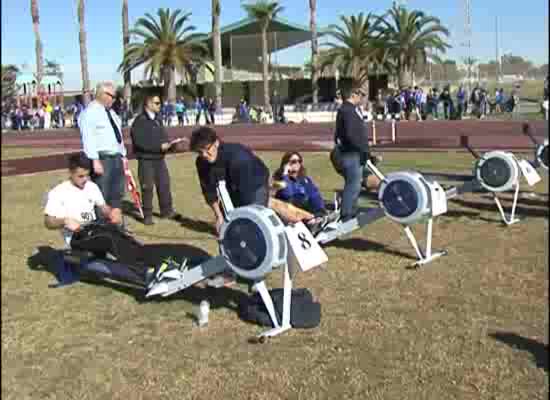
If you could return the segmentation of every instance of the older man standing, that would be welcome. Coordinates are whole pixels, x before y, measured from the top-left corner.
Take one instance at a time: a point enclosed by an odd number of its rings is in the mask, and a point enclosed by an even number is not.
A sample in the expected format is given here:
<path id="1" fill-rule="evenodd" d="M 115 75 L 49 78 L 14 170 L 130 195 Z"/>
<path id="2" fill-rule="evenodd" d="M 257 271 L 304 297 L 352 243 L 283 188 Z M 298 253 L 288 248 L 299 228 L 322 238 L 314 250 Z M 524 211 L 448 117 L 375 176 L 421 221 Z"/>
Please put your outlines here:
<path id="1" fill-rule="evenodd" d="M 112 208 L 111 220 L 115 223 L 122 223 L 121 203 L 125 192 L 125 179 L 123 163 L 125 162 L 126 150 L 123 139 L 120 120 L 117 114 L 111 109 L 115 95 L 115 89 L 112 82 L 102 82 L 97 85 L 95 100 L 88 105 L 79 121 L 80 130 L 83 149 L 88 158 L 92 160 L 92 179 L 99 187 L 107 204 Z"/>
<path id="2" fill-rule="evenodd" d="M 144 110 L 135 120 L 131 128 L 131 135 L 134 152 L 138 160 L 138 172 L 143 198 L 144 225 L 153 225 L 152 215 L 153 207 L 153 190 L 156 185 L 161 218 L 175 218 L 179 215 L 174 211 L 170 186 L 170 178 L 168 169 L 164 158 L 166 153 L 176 144 L 185 139 L 179 138 L 170 141 L 159 117 L 161 101 L 158 95 L 146 95 L 144 103 Z"/>

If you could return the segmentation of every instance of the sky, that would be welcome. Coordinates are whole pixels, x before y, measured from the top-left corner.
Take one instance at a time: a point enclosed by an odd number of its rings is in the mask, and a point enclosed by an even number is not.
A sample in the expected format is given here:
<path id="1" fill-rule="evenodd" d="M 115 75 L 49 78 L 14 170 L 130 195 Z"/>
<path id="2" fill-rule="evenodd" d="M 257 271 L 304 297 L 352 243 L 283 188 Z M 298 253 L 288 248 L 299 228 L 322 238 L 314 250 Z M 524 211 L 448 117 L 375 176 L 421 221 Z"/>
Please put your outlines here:
<path id="1" fill-rule="evenodd" d="M 548 0 L 471 0 L 472 42 L 471 55 L 482 62 L 495 58 L 496 46 L 495 21 L 498 15 L 500 30 L 500 54 L 509 53 L 527 58 L 539 65 L 548 62 Z M 92 83 L 103 80 L 123 81 L 116 69 L 122 57 L 121 0 L 87 0 L 85 21 L 87 37 L 89 72 Z M 44 50 L 44 58 L 59 62 L 63 67 L 66 90 L 80 90 L 81 78 L 76 1 L 39 0 L 40 29 Z M 1 0 L 1 48 L 2 64 L 28 65 L 29 71 L 35 69 L 35 44 L 29 0 Z M 420 9 L 441 19 L 451 32 L 450 44 L 454 47 L 447 52 L 447 57 L 459 60 L 467 55 L 467 49 L 461 45 L 464 27 L 464 0 L 407 0 L 408 8 Z M 194 2 L 183 0 L 129 0 L 129 15 L 130 25 L 147 12 L 155 15 L 159 7 L 174 9 L 178 8 L 192 12 L 191 23 L 196 26 L 198 32 L 210 32 L 211 16 L 211 1 Z M 392 0 L 318 0 L 317 24 L 322 27 L 337 23 L 341 15 L 349 16 L 360 12 L 381 14 L 391 6 Z M 281 17 L 298 24 L 309 25 L 309 2 L 305 0 L 279 0 L 284 9 Z M 279 53 L 276 59 L 280 64 L 301 65 L 310 55 L 310 44 L 303 44 Z M 242 0 L 221 0 L 222 6 L 221 27 L 247 17 L 241 6 Z M 132 80 L 142 79 L 142 74 L 137 71 L 132 74 Z"/>

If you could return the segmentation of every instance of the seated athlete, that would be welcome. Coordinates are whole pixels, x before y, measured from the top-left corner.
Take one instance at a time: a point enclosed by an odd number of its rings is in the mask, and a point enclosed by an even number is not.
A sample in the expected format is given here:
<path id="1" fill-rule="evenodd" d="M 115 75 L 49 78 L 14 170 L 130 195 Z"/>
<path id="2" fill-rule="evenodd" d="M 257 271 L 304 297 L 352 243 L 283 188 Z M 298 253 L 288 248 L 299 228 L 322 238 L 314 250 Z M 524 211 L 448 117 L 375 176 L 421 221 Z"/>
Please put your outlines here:
<path id="1" fill-rule="evenodd" d="M 89 179 L 90 172 L 92 164 L 90 159 L 83 153 L 69 155 L 69 179 L 59 184 L 48 193 L 47 200 L 44 212 L 45 216 L 44 222 L 47 229 L 62 229 L 63 236 L 66 247 L 69 248 L 73 233 L 79 230 L 83 224 L 89 223 L 96 220 L 96 207 L 101 211 L 102 215 L 105 219 L 110 220 L 111 208 L 107 205 L 99 188 L 96 184 Z"/>
<path id="2" fill-rule="evenodd" d="M 288 152 L 282 157 L 279 169 L 273 174 L 273 186 L 279 189 L 275 192 L 275 198 L 289 203 L 296 207 L 306 211 L 301 219 L 309 228 L 314 234 L 330 221 L 327 210 L 326 210 L 324 201 L 318 188 L 311 178 L 307 175 L 302 155 L 298 152 Z"/>
<path id="3" fill-rule="evenodd" d="M 287 152 L 282 157 L 279 169 L 273 175 L 273 180 L 278 181 L 281 188 L 275 194 L 275 198 L 288 202 L 309 212 L 317 216 L 325 215 L 327 213 L 324 202 L 319 190 L 311 178 L 307 176 L 302 155 L 297 152 Z"/>
<path id="4" fill-rule="evenodd" d="M 225 143 L 219 139 L 214 129 L 207 127 L 202 127 L 195 130 L 192 134 L 190 142 L 191 151 L 197 152 L 196 166 L 204 198 L 214 213 L 216 229 L 218 233 L 224 221 L 223 214 L 217 193 L 217 183 L 221 180 L 225 180 L 228 192 L 235 208 L 255 204 L 268 207 L 269 199 L 269 171 L 265 163 L 248 148 L 238 143 Z"/>
<path id="5" fill-rule="evenodd" d="M 107 226 L 112 227 L 111 231 L 120 229 L 117 224 L 112 223 L 112 209 L 106 203 L 98 186 L 89 179 L 92 163 L 83 152 L 69 156 L 69 179 L 57 185 L 48 193 L 46 205 L 44 211 L 45 216 L 44 220 L 45 226 L 49 229 L 61 229 L 65 245 L 65 250 L 70 250 L 75 239 L 80 240 L 80 234 L 97 221 L 102 219 L 107 222 Z M 88 272 L 94 272 L 119 280 L 145 284 L 150 281 L 155 270 L 147 271 L 145 265 L 141 269 L 137 266 L 127 266 L 117 263 L 110 263 L 106 261 L 100 271 L 94 270 Z M 118 238 L 117 247 L 124 246 L 124 238 L 119 238 L 124 235 L 114 231 L 110 236 L 108 228 L 101 231 L 104 237 Z M 129 243 L 132 252 L 135 252 L 135 243 Z M 96 216 L 96 208 L 100 211 L 102 215 Z M 98 242 L 93 247 L 97 250 Z"/>

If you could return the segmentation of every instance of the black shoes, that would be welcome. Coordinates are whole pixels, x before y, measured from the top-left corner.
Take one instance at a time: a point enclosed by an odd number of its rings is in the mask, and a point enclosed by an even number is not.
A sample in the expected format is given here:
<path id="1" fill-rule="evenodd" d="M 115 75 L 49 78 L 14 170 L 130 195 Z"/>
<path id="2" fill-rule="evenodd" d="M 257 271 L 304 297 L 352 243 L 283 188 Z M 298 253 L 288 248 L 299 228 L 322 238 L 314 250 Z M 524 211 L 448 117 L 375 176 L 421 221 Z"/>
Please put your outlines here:
<path id="1" fill-rule="evenodd" d="M 181 218 L 181 214 L 178 213 L 174 210 L 172 210 L 166 213 L 161 213 L 160 216 L 161 219 L 166 219 L 177 220 Z"/>

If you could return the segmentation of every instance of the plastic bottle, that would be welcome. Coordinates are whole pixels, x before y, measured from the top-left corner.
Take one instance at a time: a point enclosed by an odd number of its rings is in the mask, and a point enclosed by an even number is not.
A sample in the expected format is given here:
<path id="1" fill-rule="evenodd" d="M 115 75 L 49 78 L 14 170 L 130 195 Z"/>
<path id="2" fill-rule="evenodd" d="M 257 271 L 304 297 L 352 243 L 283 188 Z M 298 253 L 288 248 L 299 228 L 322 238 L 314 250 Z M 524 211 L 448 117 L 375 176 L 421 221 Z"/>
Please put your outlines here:
<path id="1" fill-rule="evenodd" d="M 208 301 L 206 300 L 202 300 L 199 306 L 199 308 L 197 318 L 197 323 L 199 327 L 207 326 L 209 318 L 210 305 Z"/>

